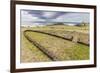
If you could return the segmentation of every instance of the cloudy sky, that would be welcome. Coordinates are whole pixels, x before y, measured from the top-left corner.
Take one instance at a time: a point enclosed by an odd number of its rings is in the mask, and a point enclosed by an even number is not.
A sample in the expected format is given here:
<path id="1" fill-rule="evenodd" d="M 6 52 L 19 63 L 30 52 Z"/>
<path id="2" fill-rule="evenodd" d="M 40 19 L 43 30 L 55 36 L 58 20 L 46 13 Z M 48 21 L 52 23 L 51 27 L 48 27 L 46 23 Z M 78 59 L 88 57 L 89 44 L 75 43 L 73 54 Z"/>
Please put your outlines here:
<path id="1" fill-rule="evenodd" d="M 46 11 L 32 10 L 21 10 L 21 25 L 42 25 L 40 24 L 44 25 L 43 24 L 45 25 L 51 23 L 60 22 L 67 23 L 71 22 L 69 23 L 79 23 L 84 22 L 89 23 L 89 18 L 90 20 L 89 16 L 90 18 L 89 13 L 84 13 L 80 12 L 82 13 L 78 12 L 65 12 L 51 11 Z"/>

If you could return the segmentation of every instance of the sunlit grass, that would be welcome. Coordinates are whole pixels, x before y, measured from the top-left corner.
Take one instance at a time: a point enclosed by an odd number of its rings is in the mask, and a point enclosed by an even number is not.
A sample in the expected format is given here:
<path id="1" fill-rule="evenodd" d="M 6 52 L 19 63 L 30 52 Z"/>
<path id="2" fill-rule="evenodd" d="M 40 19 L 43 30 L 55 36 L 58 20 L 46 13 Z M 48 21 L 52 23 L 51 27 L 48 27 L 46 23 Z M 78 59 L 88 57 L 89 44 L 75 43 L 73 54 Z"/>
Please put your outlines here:
<path id="1" fill-rule="evenodd" d="M 74 45 L 72 48 L 71 46 L 70 52 L 72 49 L 71 55 L 70 55 L 72 59 L 77 60 L 85 60 L 89 59 L 89 47 L 81 44 L 78 44 Z M 66 53 L 68 51 L 66 48 Z"/>
<path id="2" fill-rule="evenodd" d="M 48 57 L 35 46 L 26 39 L 23 33 L 23 30 L 21 33 L 21 62 L 38 62 L 51 61 Z"/>
<path id="3" fill-rule="evenodd" d="M 89 59 L 89 46 L 83 45 L 78 43 L 74 43 L 71 41 L 65 40 L 58 38 L 52 36 L 39 33 L 33 32 L 27 32 L 27 35 L 31 38 L 36 41 L 41 45 L 47 49 L 47 51 L 53 55 L 56 59 L 60 61 L 67 60 L 85 60 Z M 70 33 L 66 33 L 66 31 L 69 31 L 74 32 L 72 31 L 84 33 L 88 34 L 89 32 L 89 26 L 78 27 L 76 26 L 68 26 L 60 25 L 62 26 L 58 25 L 60 26 L 51 26 L 35 27 L 21 27 L 21 62 L 40 62 L 51 61 L 48 57 L 35 46 L 27 40 L 23 34 L 23 31 L 28 30 L 37 30 L 52 33 L 50 32 L 54 32 L 57 34 L 55 35 L 65 36 L 66 34 L 70 35 Z M 80 35 L 82 39 L 81 42 L 84 38 L 85 39 L 83 35 Z"/>
<path id="4" fill-rule="evenodd" d="M 34 31 L 35 30 L 59 30 L 63 31 L 61 30 L 70 31 L 76 31 L 84 33 L 88 33 L 89 31 L 89 26 L 84 26 L 80 27 L 78 26 L 72 26 L 60 25 L 56 25 L 58 26 L 55 25 L 53 26 L 48 26 L 36 27 L 32 27 Z"/>
<path id="5" fill-rule="evenodd" d="M 37 41 L 40 45 L 44 46 L 46 50 L 48 50 L 51 54 L 52 52 L 52 56 L 53 55 L 58 59 L 56 60 L 61 60 L 59 61 L 64 60 L 84 60 L 89 59 L 89 47 L 85 45 L 74 43 L 71 41 L 64 40 L 59 38 L 44 34 L 35 32 L 26 32 L 27 36 L 28 36 L 32 39 Z"/>

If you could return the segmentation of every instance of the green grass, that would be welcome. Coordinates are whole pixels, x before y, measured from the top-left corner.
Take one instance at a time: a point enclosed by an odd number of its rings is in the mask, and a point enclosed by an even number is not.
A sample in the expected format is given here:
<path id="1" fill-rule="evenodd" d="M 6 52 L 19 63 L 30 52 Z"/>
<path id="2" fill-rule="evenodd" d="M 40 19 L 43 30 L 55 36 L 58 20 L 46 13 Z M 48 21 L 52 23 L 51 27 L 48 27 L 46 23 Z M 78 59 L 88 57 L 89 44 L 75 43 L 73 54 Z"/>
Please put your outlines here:
<path id="1" fill-rule="evenodd" d="M 53 26 L 49 26 L 37 27 L 32 27 L 33 30 L 59 30 L 63 31 L 61 30 L 70 31 L 76 31 L 84 33 L 88 33 L 89 31 L 89 26 L 80 26 L 82 27 L 76 26 L 72 26 L 60 25 L 56 25 L 58 26 L 55 25 Z"/>
<path id="2" fill-rule="evenodd" d="M 40 62 L 47 61 L 51 61 L 47 56 L 36 47 L 26 39 L 24 35 L 23 34 L 23 30 L 21 33 L 21 62 Z"/>
<path id="3" fill-rule="evenodd" d="M 72 54 L 71 55 L 72 59 L 77 60 L 85 60 L 89 59 L 89 47 L 81 44 L 78 44 L 72 47 L 73 51 L 72 49 Z M 67 51 L 67 50 L 66 49 L 66 51 Z"/>
<path id="4" fill-rule="evenodd" d="M 43 34 L 32 32 L 27 32 L 27 35 L 34 40 L 35 40 L 41 45 L 46 48 L 46 50 L 50 52 L 53 56 L 56 56 L 54 57 L 58 59 L 57 60 L 61 61 L 66 60 L 85 60 L 89 59 L 89 46 L 84 45 L 80 44 L 74 43 L 71 41 L 64 40 L 59 38 L 55 38 L 55 37 Z M 52 32 L 57 32 L 55 33 L 61 36 L 63 36 L 68 33 L 63 33 L 66 31 L 74 31 L 88 34 L 89 32 L 89 27 L 87 26 L 80 27 L 74 26 L 68 26 L 60 25 L 58 26 L 51 26 L 35 27 L 21 27 L 21 62 L 39 62 L 52 61 L 49 58 L 36 47 L 25 38 L 23 34 L 23 31 L 28 30 L 37 30 L 51 33 Z"/>
<path id="5" fill-rule="evenodd" d="M 38 43 L 43 46 L 45 47 L 45 49 L 51 53 L 53 54 L 51 55 L 54 55 L 57 59 L 58 61 L 61 60 L 59 61 L 64 60 L 84 60 L 89 59 L 89 47 L 81 44 L 74 43 L 70 41 L 61 39 L 59 38 L 44 34 L 35 32 L 26 32 L 29 37 L 34 40 L 38 42 L 36 43 Z"/>

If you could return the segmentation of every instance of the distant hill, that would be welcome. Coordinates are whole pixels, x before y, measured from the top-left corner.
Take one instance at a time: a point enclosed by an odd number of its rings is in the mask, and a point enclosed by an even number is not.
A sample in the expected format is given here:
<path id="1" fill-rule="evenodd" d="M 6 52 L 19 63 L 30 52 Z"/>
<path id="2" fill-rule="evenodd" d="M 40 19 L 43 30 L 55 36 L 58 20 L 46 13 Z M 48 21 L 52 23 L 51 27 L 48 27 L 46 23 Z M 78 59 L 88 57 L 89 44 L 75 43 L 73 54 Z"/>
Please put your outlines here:
<path id="1" fill-rule="evenodd" d="M 54 24 L 50 24 L 46 26 L 50 26 L 61 25 L 66 25 L 63 23 L 56 23 Z"/>
<path id="2" fill-rule="evenodd" d="M 88 23 L 83 22 L 77 25 L 75 26 L 88 26 L 90 24 Z"/>

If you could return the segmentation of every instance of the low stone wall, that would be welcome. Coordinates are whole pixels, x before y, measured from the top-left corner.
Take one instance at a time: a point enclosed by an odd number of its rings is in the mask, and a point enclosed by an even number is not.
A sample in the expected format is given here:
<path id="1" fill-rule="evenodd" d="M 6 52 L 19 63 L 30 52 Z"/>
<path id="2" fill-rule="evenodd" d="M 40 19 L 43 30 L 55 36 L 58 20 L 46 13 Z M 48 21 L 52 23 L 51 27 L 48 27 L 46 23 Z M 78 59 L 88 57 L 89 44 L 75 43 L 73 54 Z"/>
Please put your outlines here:
<path id="1" fill-rule="evenodd" d="M 42 30 L 25 30 L 28 31 L 32 31 L 41 33 L 53 36 L 67 40 L 77 43 L 79 43 L 89 46 L 89 34 L 88 33 L 84 33 L 73 31 L 63 31 L 59 33 L 59 30 L 58 32 L 56 31 L 52 31 L 44 30 L 46 31 Z"/>
<path id="2" fill-rule="evenodd" d="M 47 33 L 58 36 L 64 38 L 68 40 L 70 40 L 76 43 L 81 43 L 82 44 L 89 45 L 89 34 L 87 33 L 78 32 L 74 31 L 63 31 L 59 33 L 60 32 L 54 31 L 45 31 L 47 30 L 43 31 L 43 29 L 41 32 Z"/>
<path id="3" fill-rule="evenodd" d="M 52 52 L 48 52 L 48 50 L 47 50 L 42 46 L 34 40 L 29 37 L 26 33 L 28 32 L 26 31 L 24 31 L 24 35 L 27 40 L 31 43 L 35 45 L 35 46 L 47 56 L 48 56 L 48 59 L 49 57 L 52 61 L 56 61 L 57 60 L 54 56 L 53 54 L 52 56 Z"/>
<path id="4" fill-rule="evenodd" d="M 78 42 L 88 45 L 89 45 L 89 34 L 83 33 L 79 33 L 79 37 Z"/>

